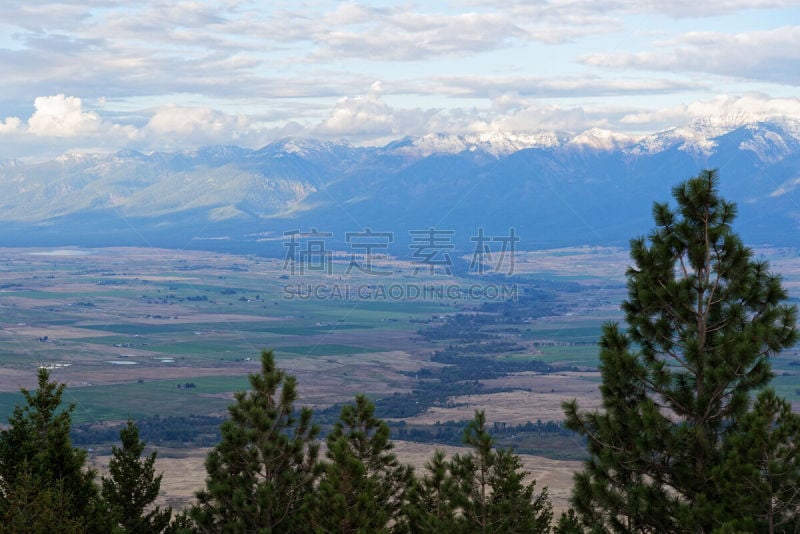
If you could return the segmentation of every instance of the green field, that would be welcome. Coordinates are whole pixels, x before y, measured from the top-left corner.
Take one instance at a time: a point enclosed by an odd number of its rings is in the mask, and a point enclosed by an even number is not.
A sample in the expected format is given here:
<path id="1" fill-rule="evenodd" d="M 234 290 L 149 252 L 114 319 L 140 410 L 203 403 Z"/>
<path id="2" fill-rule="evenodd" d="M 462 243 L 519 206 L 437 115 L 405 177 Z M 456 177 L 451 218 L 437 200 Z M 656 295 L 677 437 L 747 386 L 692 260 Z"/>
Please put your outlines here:
<path id="1" fill-rule="evenodd" d="M 289 346 L 278 347 L 276 350 L 280 353 L 298 354 L 308 356 L 346 356 L 364 353 L 379 352 L 387 351 L 392 349 L 386 347 L 373 349 L 368 348 L 343 345 L 329 344 L 321 344 L 319 345 Z"/>
<path id="2" fill-rule="evenodd" d="M 305 374 L 308 395 L 318 403 L 364 391 L 378 397 L 412 389 L 414 371 L 429 365 L 435 351 L 453 351 L 514 360 L 536 359 L 552 364 L 592 369 L 598 365 L 598 342 L 603 322 L 622 319 L 618 304 L 626 293 L 613 266 L 620 262 L 618 251 L 551 251 L 552 257 L 563 263 L 563 272 L 526 272 L 508 280 L 543 297 L 541 302 L 483 307 L 484 302 L 460 299 L 322 298 L 288 298 L 287 288 L 344 285 L 359 287 L 442 283 L 442 278 L 409 276 L 406 268 L 399 277 L 347 276 L 337 263 L 333 275 L 287 276 L 280 260 L 189 251 L 152 251 L 148 249 L 110 249 L 83 255 L 40 255 L 27 250 L 3 250 L 10 261 L 0 269 L 0 420 L 20 401 L 19 385 L 33 386 L 38 364 L 71 363 L 57 372 L 58 379 L 69 384 L 65 400 L 77 403 L 76 420 L 81 421 L 224 411 L 231 392 L 247 387 L 246 373 L 257 368 L 253 361 L 263 349 L 274 349 L 282 363 Z M 796 355 L 775 361 L 775 387 L 784 395 L 799 403 Z M 784 260 L 786 282 L 798 285 L 800 268 Z M 459 315 L 481 319 L 463 321 L 450 332 L 447 318 Z M 444 281 L 465 287 L 477 282 L 475 278 L 452 278 Z M 580 273 L 574 265 L 591 265 L 599 261 L 595 274 Z M 196 388 L 178 389 L 176 384 L 193 382 Z M 594 385 L 596 376 L 583 379 Z M 120 360 L 134 365 L 110 364 Z"/>

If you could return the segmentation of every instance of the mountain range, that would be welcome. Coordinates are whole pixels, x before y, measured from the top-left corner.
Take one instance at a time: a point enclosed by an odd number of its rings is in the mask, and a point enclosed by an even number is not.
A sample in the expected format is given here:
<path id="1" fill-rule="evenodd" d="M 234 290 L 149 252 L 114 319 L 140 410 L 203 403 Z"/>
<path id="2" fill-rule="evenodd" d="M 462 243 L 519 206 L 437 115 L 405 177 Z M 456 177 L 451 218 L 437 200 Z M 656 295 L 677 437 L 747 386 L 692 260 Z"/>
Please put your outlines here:
<path id="1" fill-rule="evenodd" d="M 598 129 L 579 133 L 547 132 L 524 134 L 460 135 L 435 134 L 401 139 L 378 148 L 306 139 L 282 139 L 257 150 L 221 145 L 175 153 L 123 151 L 111 154 L 67 154 L 47 162 L 0 161 L 0 246 L 154 246 L 215 249 L 268 255 L 281 254 L 289 232 L 323 232 L 333 248 L 346 247 L 348 232 L 392 232 L 395 253 L 412 250 L 413 232 L 433 229 L 447 233 L 456 248 L 467 250 L 480 229 L 492 236 L 508 235 L 512 226 L 520 240 L 517 246 L 525 249 L 587 244 L 625 245 L 631 237 L 645 234 L 654 226 L 650 215 L 653 201 L 668 201 L 672 186 L 708 168 L 719 169 L 723 196 L 738 203 L 740 215 L 735 227 L 750 244 L 800 245 L 800 120 L 784 119 L 744 122 L 735 118 L 711 118 L 637 138 Z"/>

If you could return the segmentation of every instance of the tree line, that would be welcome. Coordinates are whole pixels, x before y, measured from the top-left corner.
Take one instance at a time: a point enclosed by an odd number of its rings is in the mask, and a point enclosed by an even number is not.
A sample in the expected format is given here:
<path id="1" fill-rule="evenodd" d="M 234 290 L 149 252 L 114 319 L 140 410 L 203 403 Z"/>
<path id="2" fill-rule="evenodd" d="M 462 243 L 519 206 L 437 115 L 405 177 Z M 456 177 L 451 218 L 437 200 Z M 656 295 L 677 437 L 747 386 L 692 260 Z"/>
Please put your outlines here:
<path id="1" fill-rule="evenodd" d="M 142 458 L 145 443 L 140 440 L 137 426 L 131 420 L 120 432 L 121 446 L 113 446 L 108 475 L 97 480 L 97 471 L 87 467 L 87 451 L 73 446 L 70 439 L 71 414 L 75 406 L 62 407 L 62 396 L 65 386 L 51 381 L 48 369 L 38 369 L 38 389 L 32 392 L 22 388 L 25 404 L 16 407 L 9 421 L 9 427 L 0 433 L 0 531 L 13 533 L 154 532 L 177 532 L 183 523 L 179 520 L 172 521 L 172 510 L 151 506 L 160 489 L 161 475 L 155 476 L 156 452 Z"/>
<path id="2" fill-rule="evenodd" d="M 440 449 L 435 452 L 421 475 L 397 459 L 387 423 L 375 416 L 375 405 L 362 394 L 343 407 L 338 420 L 324 439 L 324 455 L 320 455 L 322 440 L 309 408 L 296 409 L 296 378 L 277 368 L 272 351 L 262 352 L 260 373 L 249 375 L 251 390 L 237 393 L 226 420 L 221 424 L 221 440 L 206 456 L 206 484 L 191 507 L 178 513 L 152 505 L 160 491 L 161 475 L 155 475 L 156 452 L 142 457 L 145 445 L 133 420 L 120 431 L 121 446 L 114 446 L 107 475 L 100 476 L 86 465 L 87 452 L 72 445 L 69 436 L 73 406 L 61 407 L 64 385 L 50 380 L 49 370 L 39 369 L 37 391 L 21 390 L 26 402 L 15 409 L 8 428 L 0 433 L 0 530 L 7 532 L 134 532 L 138 533 L 297 532 L 549 532 L 553 513 L 546 489 L 536 493 L 535 481 L 527 481 L 519 456 L 508 449 L 496 449 L 482 412 L 477 412 L 463 433 L 470 451 L 448 459 Z"/>

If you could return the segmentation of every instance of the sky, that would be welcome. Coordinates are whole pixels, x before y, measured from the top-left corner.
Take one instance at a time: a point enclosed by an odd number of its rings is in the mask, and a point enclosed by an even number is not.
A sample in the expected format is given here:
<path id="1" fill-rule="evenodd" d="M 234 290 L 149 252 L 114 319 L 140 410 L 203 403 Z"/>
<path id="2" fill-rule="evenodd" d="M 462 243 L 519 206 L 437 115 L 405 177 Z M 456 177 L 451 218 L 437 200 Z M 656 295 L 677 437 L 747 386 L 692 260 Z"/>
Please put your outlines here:
<path id="1" fill-rule="evenodd" d="M 53 157 L 63 153 L 81 152 L 189 150 L 206 145 L 229 144 L 255 148 L 287 136 L 347 141 L 357 145 L 381 145 L 404 136 L 443 133 L 487 135 L 547 131 L 579 133 L 594 127 L 638 136 L 714 116 L 746 120 L 781 116 L 800 117 L 800 0 L 635 0 L 481 0 L 406 2 L 95 0 L 56 2 L 44 0 L 2 0 L 0 16 L 0 159 Z"/>

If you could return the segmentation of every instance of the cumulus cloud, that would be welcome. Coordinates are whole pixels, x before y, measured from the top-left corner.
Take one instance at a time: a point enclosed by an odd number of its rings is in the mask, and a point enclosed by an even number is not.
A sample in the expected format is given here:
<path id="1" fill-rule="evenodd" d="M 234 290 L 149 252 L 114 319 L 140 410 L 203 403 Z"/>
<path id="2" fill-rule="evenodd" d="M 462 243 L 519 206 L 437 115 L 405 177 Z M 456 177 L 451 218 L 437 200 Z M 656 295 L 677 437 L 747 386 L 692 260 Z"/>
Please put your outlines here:
<path id="1" fill-rule="evenodd" d="M 248 117 L 242 114 L 230 114 L 205 106 L 190 107 L 171 104 L 151 110 L 149 118 L 143 126 L 135 130 L 135 146 L 145 150 L 178 150 L 194 148 L 200 146 L 222 144 L 232 144 L 249 147 L 257 147 L 274 137 L 274 132 L 286 129 L 296 131 L 296 125 L 288 125 L 282 129 L 269 129 L 258 126 Z"/>
<path id="2" fill-rule="evenodd" d="M 31 138 L 36 138 L 40 144 L 42 138 L 59 139 L 79 139 L 95 137 L 112 133 L 122 133 L 126 128 L 103 121 L 97 113 L 83 109 L 81 98 L 59 94 L 58 95 L 37 97 L 34 101 L 34 113 L 25 121 L 18 117 L 8 117 L 0 122 L 0 134 L 13 135 Z"/>
<path id="3" fill-rule="evenodd" d="M 376 81 L 365 95 L 341 98 L 335 105 L 329 116 L 311 132 L 315 135 L 330 137 L 348 137 L 357 140 L 391 138 L 423 131 L 429 118 L 438 112 L 434 109 L 395 109 L 382 100 L 382 84 Z"/>
<path id="4" fill-rule="evenodd" d="M 680 125 L 699 119 L 712 118 L 720 118 L 729 120 L 733 122 L 747 122 L 784 117 L 800 119 L 800 98 L 773 98 L 763 94 L 755 93 L 741 95 L 721 95 L 708 100 L 691 102 L 686 104 L 655 110 L 645 110 L 625 114 L 620 120 L 620 125 L 649 129 L 655 129 L 661 127 Z"/>
<path id="5" fill-rule="evenodd" d="M 104 121 L 97 113 L 84 109 L 80 98 L 59 94 L 50 96 L 37 97 L 34 101 L 34 112 L 26 119 L 14 116 L 0 119 L 0 135 L 4 141 L 0 144 L 0 158 L 39 157 L 52 157 L 67 151 L 89 151 L 106 150 L 127 145 L 135 140 L 135 127 Z"/>
<path id="6" fill-rule="evenodd" d="M 382 85 L 377 81 L 365 95 L 344 98 L 337 102 L 329 116 L 310 132 L 314 136 L 348 139 L 366 144 L 380 144 L 405 136 L 416 136 L 430 133 L 469 134 L 489 134 L 498 132 L 583 131 L 592 127 L 609 126 L 607 110 L 592 111 L 580 106 L 566 107 L 528 99 L 514 93 L 504 93 L 493 96 L 487 106 L 480 108 L 398 108 L 390 105 L 382 98 Z"/>
<path id="7" fill-rule="evenodd" d="M 750 93 L 742 95 L 720 95 L 709 99 L 692 101 L 686 104 L 655 109 L 643 109 L 628 105 L 588 104 L 568 106 L 531 99 L 514 92 L 503 93 L 492 96 L 488 105 L 481 108 L 421 109 L 395 108 L 383 100 L 379 85 L 375 85 L 366 95 L 342 99 L 338 102 L 327 119 L 310 132 L 315 136 L 346 138 L 366 144 L 378 144 L 404 136 L 434 133 L 469 134 L 556 132 L 578 133 L 598 128 L 630 135 L 640 135 L 701 120 L 731 124 L 787 117 L 800 120 L 800 98 L 775 98 L 761 93 Z"/>
<path id="8" fill-rule="evenodd" d="M 800 86 L 800 26 L 785 26 L 778 29 L 727 34 L 716 32 L 695 32 L 661 43 L 660 50 L 649 52 L 627 53 L 599 53 L 586 56 L 581 59 L 584 64 L 592 66 L 672 71 L 691 71 L 754 79 Z"/>
<path id="9" fill-rule="evenodd" d="M 105 120 L 95 111 L 85 110 L 81 98 L 59 94 L 51 96 L 37 97 L 34 101 L 34 111 L 26 122 L 17 117 L 8 117 L 0 122 L 0 134 L 5 139 L 0 151 L 0 158 L 24 156 L 36 152 L 53 156 L 64 150 L 96 151 L 117 150 L 124 148 L 135 148 L 147 150 L 172 149 L 183 149 L 209 144 L 233 143 L 249 146 L 263 138 L 265 133 L 253 127 L 244 115 L 231 115 L 206 107 L 165 106 L 146 112 L 148 118 L 145 124 L 139 127 L 129 123 Z M 291 127 L 296 131 L 296 124 Z"/>
<path id="10" fill-rule="evenodd" d="M 487 124 L 487 128 L 496 131 L 558 131 L 579 132 L 598 125 L 594 124 L 584 108 L 580 106 L 568 107 L 544 104 L 537 102 L 529 102 L 525 107 L 517 110 L 510 114 L 495 117 Z"/>
<path id="11" fill-rule="evenodd" d="M 736 96 L 724 95 L 660 109 L 635 109 L 630 106 L 613 107 L 602 103 L 566 106 L 529 98 L 514 92 L 493 95 L 483 107 L 432 108 L 404 107 L 388 102 L 383 84 L 376 82 L 362 95 L 343 98 L 336 102 L 326 118 L 312 127 L 290 121 L 278 127 L 268 127 L 242 115 L 229 114 L 211 108 L 170 105 L 137 112 L 148 117 L 138 126 L 124 122 L 124 117 L 118 116 L 113 120 L 99 116 L 102 110 L 85 110 L 79 98 L 60 95 L 36 98 L 34 112 L 27 121 L 10 116 L 0 122 L 0 158 L 22 156 L 49 148 L 51 157 L 64 150 L 100 151 L 133 148 L 144 150 L 179 150 L 214 144 L 232 144 L 255 147 L 287 135 L 345 139 L 358 144 L 380 145 L 404 136 L 414 136 L 432 133 L 473 134 L 556 132 L 578 133 L 594 128 L 638 134 L 686 124 L 699 119 L 716 118 L 735 123 L 787 116 L 800 119 L 800 98 L 774 98 L 757 92 Z"/>
<path id="12" fill-rule="evenodd" d="M 2 122 L 0 122 L 0 134 L 12 134 L 20 131 L 21 121 L 18 117 L 8 117 Z"/>
<path id="13" fill-rule="evenodd" d="M 207 144 L 237 141 L 248 130 L 248 119 L 243 115 L 230 115 L 205 107 L 185 107 L 174 105 L 170 105 L 158 109 L 150 119 L 144 129 L 147 133 L 166 141 L 170 139 L 178 140 L 182 144 Z"/>
<path id="14" fill-rule="evenodd" d="M 66 137 L 73 137 L 97 134 L 103 126 L 100 118 L 95 112 L 83 112 L 81 98 L 60 94 L 53 96 L 37 97 L 34 102 L 35 111 L 28 121 L 28 130 L 31 134 L 39 136 Z"/>

